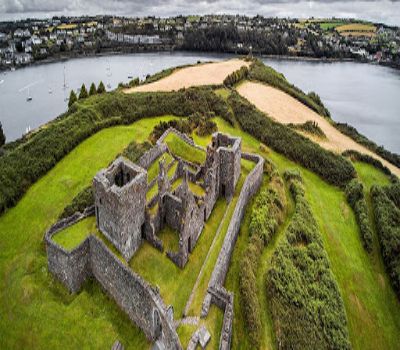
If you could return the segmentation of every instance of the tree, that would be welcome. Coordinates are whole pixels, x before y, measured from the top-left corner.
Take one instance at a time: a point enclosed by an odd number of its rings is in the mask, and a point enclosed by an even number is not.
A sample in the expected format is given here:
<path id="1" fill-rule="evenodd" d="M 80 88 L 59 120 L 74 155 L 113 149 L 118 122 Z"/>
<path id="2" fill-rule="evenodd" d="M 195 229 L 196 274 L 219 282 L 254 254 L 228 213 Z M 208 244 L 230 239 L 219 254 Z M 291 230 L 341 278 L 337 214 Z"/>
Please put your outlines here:
<path id="1" fill-rule="evenodd" d="M 1 147 L 5 144 L 6 140 L 5 134 L 4 134 L 1 122 L 0 123 L 0 147 Z"/>
<path id="2" fill-rule="evenodd" d="M 79 99 L 83 99 L 88 97 L 88 93 L 84 84 L 82 84 L 80 93 L 79 95 Z"/>
<path id="3" fill-rule="evenodd" d="M 102 81 L 99 83 L 98 89 L 97 87 L 97 92 L 98 94 L 102 94 L 102 93 L 106 92 L 105 87 Z"/>
<path id="4" fill-rule="evenodd" d="M 96 87 L 94 83 L 92 83 L 90 87 L 89 94 L 89 96 L 92 96 L 96 94 L 97 92 Z"/>
<path id="5" fill-rule="evenodd" d="M 78 99 L 75 92 L 73 91 L 75 90 L 71 90 L 68 104 L 68 107 L 71 107 L 77 100 Z"/>

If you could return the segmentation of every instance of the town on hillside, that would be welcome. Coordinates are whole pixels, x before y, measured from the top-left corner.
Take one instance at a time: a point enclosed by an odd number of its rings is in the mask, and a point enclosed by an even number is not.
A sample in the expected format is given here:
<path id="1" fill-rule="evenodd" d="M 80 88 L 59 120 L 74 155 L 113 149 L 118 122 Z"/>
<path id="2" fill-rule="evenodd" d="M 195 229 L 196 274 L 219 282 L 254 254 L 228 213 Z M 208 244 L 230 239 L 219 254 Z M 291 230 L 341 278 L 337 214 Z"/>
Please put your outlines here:
<path id="1" fill-rule="evenodd" d="M 351 60 L 380 63 L 400 68 L 400 28 L 377 23 L 348 19 L 308 19 L 268 18 L 261 16 L 252 17 L 237 15 L 208 15 L 206 16 L 179 16 L 167 18 L 148 17 L 142 18 L 132 18 L 109 16 L 55 17 L 48 19 L 30 19 L 15 21 L 0 22 L 0 69 L 8 69 L 31 64 L 40 61 L 54 61 L 60 59 L 106 53 L 125 52 L 184 50 L 246 54 L 250 52 L 254 54 L 323 59 Z"/>

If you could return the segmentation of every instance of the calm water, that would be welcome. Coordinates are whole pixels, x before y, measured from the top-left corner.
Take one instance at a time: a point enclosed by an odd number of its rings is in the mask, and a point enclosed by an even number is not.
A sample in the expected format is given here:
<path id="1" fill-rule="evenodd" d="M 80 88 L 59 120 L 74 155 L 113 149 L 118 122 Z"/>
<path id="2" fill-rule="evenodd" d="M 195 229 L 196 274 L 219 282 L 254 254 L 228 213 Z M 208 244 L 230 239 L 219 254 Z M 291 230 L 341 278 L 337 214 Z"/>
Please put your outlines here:
<path id="1" fill-rule="evenodd" d="M 264 62 L 284 74 L 288 80 L 306 92 L 313 91 L 317 92 L 331 113 L 332 117 L 335 121 L 346 122 L 355 127 L 362 133 L 379 145 L 383 145 L 390 150 L 400 154 L 400 71 L 386 67 L 374 65 L 349 62 L 338 62 L 332 63 L 277 60 L 265 59 Z"/>
<path id="2" fill-rule="evenodd" d="M 0 117 L 8 142 L 22 136 L 28 127 L 33 129 L 57 116 L 66 110 L 66 99 L 71 88 L 77 90 L 83 82 L 88 87 L 92 81 L 98 84 L 101 80 L 113 90 L 121 81 L 128 82 L 128 76 L 144 78 L 147 74 L 151 74 L 172 66 L 194 63 L 198 61 L 221 60 L 230 56 L 220 54 L 176 53 L 152 53 L 77 59 L 56 63 L 31 67 L 0 75 Z M 355 63 L 324 63 L 265 59 L 264 61 L 284 74 L 292 82 L 307 92 L 316 91 L 329 109 L 335 120 L 349 123 L 373 140 L 400 154 L 400 72 L 389 68 Z M 64 68 L 68 88 L 63 90 Z M 26 102 L 28 95 L 32 96 L 32 101 Z"/>

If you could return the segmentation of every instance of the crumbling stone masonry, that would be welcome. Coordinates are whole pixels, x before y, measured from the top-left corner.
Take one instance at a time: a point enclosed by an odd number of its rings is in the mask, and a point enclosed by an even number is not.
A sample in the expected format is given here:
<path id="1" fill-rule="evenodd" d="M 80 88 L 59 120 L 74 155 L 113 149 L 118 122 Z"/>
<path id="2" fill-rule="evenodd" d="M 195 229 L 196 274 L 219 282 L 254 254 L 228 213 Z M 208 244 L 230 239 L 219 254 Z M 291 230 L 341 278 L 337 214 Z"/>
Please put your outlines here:
<path id="1" fill-rule="evenodd" d="M 124 158 L 119 157 L 106 169 L 104 169 L 97 173 L 93 180 L 95 200 L 95 211 L 98 228 L 113 244 L 121 253 L 128 262 L 130 259 L 140 246 L 142 241 L 142 232 L 145 219 L 145 213 L 147 182 L 147 173 L 144 169 Z"/>
<path id="2" fill-rule="evenodd" d="M 119 306 L 139 328 L 141 328 L 149 340 L 163 344 L 165 349 L 178 350 L 182 349 L 178 336 L 174 327 L 172 308 L 165 306 L 157 290 L 152 288 L 149 284 L 118 259 L 100 239 L 93 235 L 88 236 L 78 247 L 71 251 L 67 251 L 52 240 L 53 235 L 66 227 L 75 223 L 89 214 L 87 213 L 75 215 L 73 219 L 64 220 L 51 227 L 45 236 L 49 270 L 73 293 L 78 292 L 87 278 L 92 277 L 96 279 L 104 289 L 116 302 Z"/>

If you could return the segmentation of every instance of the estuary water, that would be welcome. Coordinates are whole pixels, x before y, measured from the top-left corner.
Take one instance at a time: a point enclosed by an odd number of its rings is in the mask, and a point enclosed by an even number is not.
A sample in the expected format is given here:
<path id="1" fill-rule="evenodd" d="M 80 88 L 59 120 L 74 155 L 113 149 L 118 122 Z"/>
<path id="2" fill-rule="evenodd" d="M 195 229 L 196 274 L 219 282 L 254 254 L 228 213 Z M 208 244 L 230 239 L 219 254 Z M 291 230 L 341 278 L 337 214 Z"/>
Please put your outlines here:
<path id="1" fill-rule="evenodd" d="M 67 61 L 33 66 L 0 74 L 0 119 L 8 141 L 14 140 L 30 129 L 36 128 L 64 112 L 67 107 L 67 98 L 71 89 L 77 90 L 83 83 L 88 87 L 93 81 L 96 85 L 102 80 L 108 90 L 116 88 L 119 82 L 127 82 L 132 77 L 144 78 L 145 76 L 173 66 L 209 61 L 223 60 L 232 56 L 221 54 L 208 54 L 181 52 L 145 53 L 73 59 Z M 318 93 L 330 111 L 334 120 L 349 123 L 377 143 L 395 152 L 400 153 L 400 71 L 385 67 L 348 62 L 323 63 L 319 62 L 283 60 L 266 58 L 262 60 L 284 74 L 288 80 L 307 92 L 314 91 Z"/>

